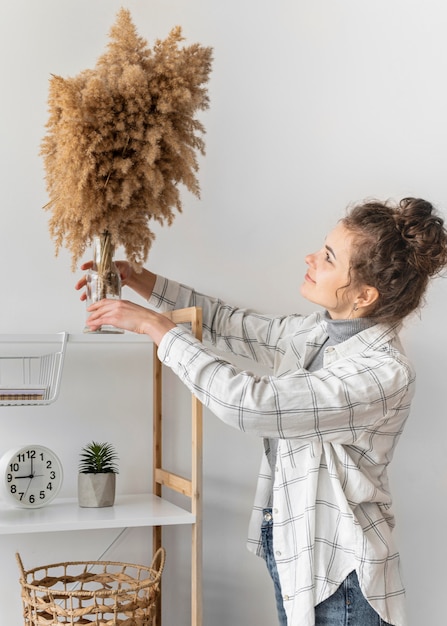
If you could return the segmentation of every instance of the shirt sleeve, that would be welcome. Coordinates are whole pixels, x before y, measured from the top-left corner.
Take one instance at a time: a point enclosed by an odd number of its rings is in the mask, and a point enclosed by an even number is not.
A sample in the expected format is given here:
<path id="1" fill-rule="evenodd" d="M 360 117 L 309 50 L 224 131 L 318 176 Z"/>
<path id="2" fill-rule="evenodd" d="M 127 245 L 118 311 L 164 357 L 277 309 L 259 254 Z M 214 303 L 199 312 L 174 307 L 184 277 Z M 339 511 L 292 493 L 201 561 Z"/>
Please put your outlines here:
<path id="1" fill-rule="evenodd" d="M 230 352 L 238 356 L 249 358 L 268 367 L 272 368 L 278 351 L 278 344 L 283 337 L 294 332 L 302 324 L 303 316 L 297 315 L 280 316 L 259 314 L 249 309 L 242 309 L 225 303 L 219 299 L 202 294 L 186 286 L 159 276 L 148 304 L 160 310 L 169 310 L 197 306 L 202 308 L 203 330 L 203 339 L 209 342 L 219 351 Z"/>
<path id="2" fill-rule="evenodd" d="M 173 370 L 199 400 L 224 422 L 235 428 L 264 437 L 310 440 L 344 444 L 354 444 L 359 437 L 378 428 L 379 424 L 390 432 L 402 427 L 401 415 L 407 415 L 413 391 L 412 369 L 405 362 L 386 352 L 339 359 L 327 367 L 312 373 L 302 368 L 283 376 L 258 376 L 234 366 L 216 355 L 183 329 L 175 328 L 167 333 L 160 344 L 158 351 L 159 358 Z"/>

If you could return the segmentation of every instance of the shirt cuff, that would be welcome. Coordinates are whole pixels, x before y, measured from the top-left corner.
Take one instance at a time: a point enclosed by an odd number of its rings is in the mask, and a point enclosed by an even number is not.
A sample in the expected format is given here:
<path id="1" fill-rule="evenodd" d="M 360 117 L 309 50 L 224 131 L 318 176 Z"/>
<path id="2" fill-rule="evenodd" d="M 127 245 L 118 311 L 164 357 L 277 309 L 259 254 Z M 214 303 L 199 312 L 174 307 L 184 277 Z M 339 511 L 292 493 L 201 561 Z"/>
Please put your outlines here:
<path id="1" fill-rule="evenodd" d="M 148 299 L 148 304 L 154 308 L 163 311 L 172 310 L 175 306 L 178 296 L 180 288 L 179 283 L 157 275 L 155 284 L 151 295 Z"/>
<path id="2" fill-rule="evenodd" d="M 166 333 L 163 337 L 158 347 L 157 354 L 160 361 L 172 369 L 179 377 L 185 383 L 186 373 L 187 368 L 184 366 L 194 354 L 197 354 L 198 342 L 201 347 L 200 343 L 189 331 L 177 326 Z"/>

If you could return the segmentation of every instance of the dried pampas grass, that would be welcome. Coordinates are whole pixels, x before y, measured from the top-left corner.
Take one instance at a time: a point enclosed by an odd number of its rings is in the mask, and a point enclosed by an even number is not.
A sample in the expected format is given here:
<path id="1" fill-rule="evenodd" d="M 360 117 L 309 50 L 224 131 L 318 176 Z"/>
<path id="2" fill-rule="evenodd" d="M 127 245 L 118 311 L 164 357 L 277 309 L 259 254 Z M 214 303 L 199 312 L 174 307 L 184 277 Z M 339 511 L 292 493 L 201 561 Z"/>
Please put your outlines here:
<path id="1" fill-rule="evenodd" d="M 98 60 L 94 69 L 83 71 L 74 78 L 51 77 L 49 91 L 49 116 L 46 135 L 41 144 L 49 202 L 44 208 L 51 212 L 49 231 L 58 252 L 63 245 L 71 252 L 73 270 L 95 235 L 109 231 L 114 246 L 122 245 L 129 261 L 138 270 L 147 258 L 154 236 L 149 226 L 150 219 L 170 225 L 175 217 L 174 210 L 182 211 L 179 187 L 180 183 L 196 196 L 200 195 L 197 154 L 205 154 L 204 127 L 196 117 L 196 111 L 208 109 L 209 101 L 206 86 L 211 71 L 212 49 L 198 44 L 182 47 L 178 46 L 183 39 L 180 27 L 174 28 L 166 39 L 156 41 L 153 49 L 149 49 L 145 40 L 138 36 L 129 11 L 121 8 L 110 32 L 107 50 Z"/>

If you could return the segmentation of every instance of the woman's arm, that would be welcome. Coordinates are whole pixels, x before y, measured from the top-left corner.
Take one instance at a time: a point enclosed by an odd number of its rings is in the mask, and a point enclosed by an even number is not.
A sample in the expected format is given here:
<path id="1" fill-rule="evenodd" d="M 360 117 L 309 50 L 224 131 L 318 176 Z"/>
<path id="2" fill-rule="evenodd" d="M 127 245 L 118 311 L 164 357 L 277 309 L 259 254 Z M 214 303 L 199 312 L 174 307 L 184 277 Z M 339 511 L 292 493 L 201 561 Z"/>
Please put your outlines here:
<path id="1" fill-rule="evenodd" d="M 202 308 L 203 330 L 203 337 L 220 351 L 233 353 L 238 356 L 245 357 L 271 368 L 273 367 L 278 349 L 278 344 L 283 337 L 295 333 L 301 326 L 305 318 L 298 315 L 276 315 L 262 314 L 252 310 L 240 308 L 224 302 L 217 298 L 203 294 L 189 287 L 157 275 L 155 286 L 148 304 L 160 310 L 168 310 L 196 306 Z"/>
<path id="2" fill-rule="evenodd" d="M 156 281 L 157 275 L 144 268 L 140 273 L 135 272 L 131 267 L 130 271 L 122 284 L 126 285 L 133 289 L 134 291 L 147 300 L 151 297 Z M 129 266 L 128 262 L 116 262 L 117 266 L 122 276 L 122 273 L 124 268 L 119 266 L 125 263 Z"/>
<path id="3" fill-rule="evenodd" d="M 281 316 L 265 315 L 246 309 L 242 309 L 228 304 L 217 298 L 202 294 L 189 287 L 156 275 L 145 268 L 138 274 L 127 261 L 116 261 L 120 273 L 123 285 L 127 285 L 147 300 L 152 308 L 162 311 L 197 306 L 202 309 L 203 329 L 204 339 L 212 343 L 218 350 L 244 357 L 273 369 L 280 338 L 295 332 L 304 319 L 298 315 Z M 85 275 L 74 287 L 79 290 L 85 288 L 86 280 Z M 81 269 L 86 270 L 91 268 L 92 262 L 82 264 Z M 81 296 L 81 300 L 86 300 L 85 290 Z M 91 323 L 97 322 L 96 318 L 92 318 Z M 139 329 L 134 332 L 144 332 Z"/>

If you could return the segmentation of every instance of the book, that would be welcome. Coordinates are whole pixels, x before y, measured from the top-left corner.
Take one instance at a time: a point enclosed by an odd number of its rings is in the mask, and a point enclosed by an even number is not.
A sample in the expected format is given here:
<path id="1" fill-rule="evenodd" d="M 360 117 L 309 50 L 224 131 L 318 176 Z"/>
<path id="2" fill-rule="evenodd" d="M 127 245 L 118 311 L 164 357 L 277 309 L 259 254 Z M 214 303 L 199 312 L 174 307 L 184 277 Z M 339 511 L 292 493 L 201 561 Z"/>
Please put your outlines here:
<path id="1" fill-rule="evenodd" d="M 0 401 L 34 400 L 43 400 L 45 397 L 46 387 L 29 387 L 25 386 L 5 387 L 0 386 Z"/>

